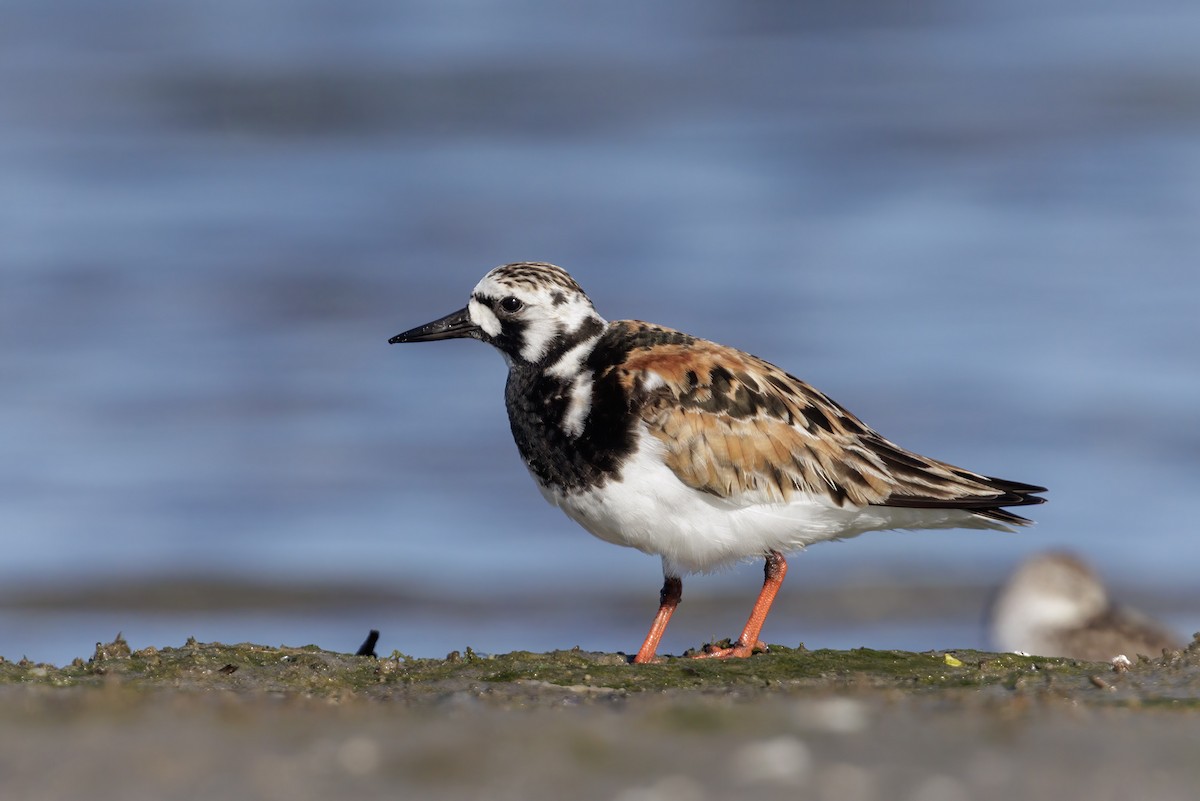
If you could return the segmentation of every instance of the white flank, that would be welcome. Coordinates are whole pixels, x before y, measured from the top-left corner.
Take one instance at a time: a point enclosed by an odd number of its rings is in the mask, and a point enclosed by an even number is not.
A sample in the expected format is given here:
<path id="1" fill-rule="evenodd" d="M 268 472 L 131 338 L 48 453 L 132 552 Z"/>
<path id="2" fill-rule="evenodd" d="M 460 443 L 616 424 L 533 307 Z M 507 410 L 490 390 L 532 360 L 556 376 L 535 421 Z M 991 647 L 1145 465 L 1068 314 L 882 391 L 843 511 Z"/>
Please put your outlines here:
<path id="1" fill-rule="evenodd" d="M 544 497 L 591 533 L 605 541 L 661 556 L 666 574 L 674 575 L 707 571 L 765 554 L 769 549 L 788 553 L 820 541 L 852 537 L 871 530 L 945 528 L 991 528 L 999 526 L 962 510 L 877 507 L 838 507 L 824 497 L 795 495 L 789 503 L 771 502 L 753 493 L 727 500 L 687 487 L 665 464 L 662 444 L 643 429 L 638 450 L 624 462 L 620 481 L 608 481 L 602 486 L 568 495 L 551 488 L 541 487 Z"/>

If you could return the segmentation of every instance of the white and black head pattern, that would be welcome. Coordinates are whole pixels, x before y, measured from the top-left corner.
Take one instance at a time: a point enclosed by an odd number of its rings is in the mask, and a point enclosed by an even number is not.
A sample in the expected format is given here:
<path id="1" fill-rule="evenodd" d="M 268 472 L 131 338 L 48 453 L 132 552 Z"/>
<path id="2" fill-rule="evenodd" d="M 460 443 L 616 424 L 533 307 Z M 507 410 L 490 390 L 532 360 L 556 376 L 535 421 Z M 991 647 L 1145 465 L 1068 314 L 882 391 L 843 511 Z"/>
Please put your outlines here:
<path id="1" fill-rule="evenodd" d="M 595 311 L 584 291 L 563 269 L 547 263 L 521 262 L 494 268 L 475 286 L 467 307 L 391 338 L 393 343 L 430 341 L 457 338 L 474 338 L 491 344 L 501 351 L 510 368 L 505 394 L 514 437 L 530 469 L 549 483 L 551 473 L 557 474 L 564 449 L 573 448 L 584 435 L 593 410 L 593 367 L 586 362 L 609 325 Z M 598 470 L 581 456 L 575 473 L 592 475 Z M 634 419 L 608 422 L 620 427 L 625 441 Z"/>
<path id="2" fill-rule="evenodd" d="M 480 330 L 479 338 L 499 348 L 511 363 L 552 365 L 578 343 L 594 339 L 603 329 L 606 323 L 596 312 L 583 290 L 563 269 L 550 264 L 526 262 L 509 264 L 491 270 L 476 286 L 467 307 L 469 321 Z"/>

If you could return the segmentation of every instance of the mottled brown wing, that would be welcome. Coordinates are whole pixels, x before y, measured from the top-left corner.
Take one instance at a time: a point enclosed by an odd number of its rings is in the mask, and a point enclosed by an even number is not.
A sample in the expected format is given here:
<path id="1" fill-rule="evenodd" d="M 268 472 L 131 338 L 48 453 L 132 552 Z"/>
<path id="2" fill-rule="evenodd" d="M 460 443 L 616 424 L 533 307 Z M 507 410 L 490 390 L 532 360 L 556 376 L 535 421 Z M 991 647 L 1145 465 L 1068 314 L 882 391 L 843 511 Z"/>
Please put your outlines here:
<path id="1" fill-rule="evenodd" d="M 1044 499 L 1031 496 L 1043 488 L 987 477 L 908 452 L 880 436 L 842 407 L 805 382 L 750 354 L 695 338 L 680 343 L 677 332 L 632 321 L 641 342 L 615 370 L 648 429 L 666 448 L 667 464 L 685 484 L 723 498 L 787 502 L 797 493 L 825 496 L 837 505 L 963 508 L 1010 524 L 1028 521 L 999 507 L 1041 503 Z"/>

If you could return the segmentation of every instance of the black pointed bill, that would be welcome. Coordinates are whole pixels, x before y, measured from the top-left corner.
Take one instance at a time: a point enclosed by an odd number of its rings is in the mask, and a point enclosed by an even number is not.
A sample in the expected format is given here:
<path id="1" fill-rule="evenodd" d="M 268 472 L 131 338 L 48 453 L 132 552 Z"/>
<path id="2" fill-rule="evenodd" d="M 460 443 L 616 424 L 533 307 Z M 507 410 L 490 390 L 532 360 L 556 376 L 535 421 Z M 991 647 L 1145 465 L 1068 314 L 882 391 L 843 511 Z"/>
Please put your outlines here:
<path id="1" fill-rule="evenodd" d="M 479 338 L 482 332 L 480 328 L 471 321 L 466 307 L 437 320 L 404 332 L 393 337 L 388 340 L 390 344 L 433 341 L 456 338 Z"/>

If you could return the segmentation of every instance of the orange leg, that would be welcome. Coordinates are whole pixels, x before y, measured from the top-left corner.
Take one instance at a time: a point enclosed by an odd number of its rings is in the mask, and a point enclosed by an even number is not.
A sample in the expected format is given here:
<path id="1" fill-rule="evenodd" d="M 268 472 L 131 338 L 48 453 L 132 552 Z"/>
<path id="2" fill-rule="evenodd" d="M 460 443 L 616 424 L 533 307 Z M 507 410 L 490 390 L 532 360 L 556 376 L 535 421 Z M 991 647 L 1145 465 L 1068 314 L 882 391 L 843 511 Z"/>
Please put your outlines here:
<path id="1" fill-rule="evenodd" d="M 680 578 L 672 576 L 665 576 L 663 586 L 660 593 L 660 606 L 649 632 L 637 654 L 632 660 L 635 665 L 654 661 L 658 646 L 669 621 L 681 599 L 682 593 L 682 583 Z"/>
<path id="2" fill-rule="evenodd" d="M 731 648 L 717 648 L 707 645 L 702 653 L 694 654 L 695 658 L 714 658 L 749 657 L 756 649 L 765 650 L 765 646 L 758 639 L 771 606 L 787 572 L 787 564 L 783 555 L 776 551 L 769 551 L 766 556 L 764 568 L 764 581 L 762 589 L 740 638 Z"/>

